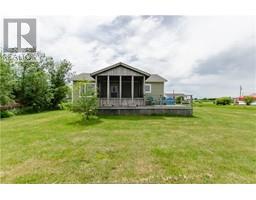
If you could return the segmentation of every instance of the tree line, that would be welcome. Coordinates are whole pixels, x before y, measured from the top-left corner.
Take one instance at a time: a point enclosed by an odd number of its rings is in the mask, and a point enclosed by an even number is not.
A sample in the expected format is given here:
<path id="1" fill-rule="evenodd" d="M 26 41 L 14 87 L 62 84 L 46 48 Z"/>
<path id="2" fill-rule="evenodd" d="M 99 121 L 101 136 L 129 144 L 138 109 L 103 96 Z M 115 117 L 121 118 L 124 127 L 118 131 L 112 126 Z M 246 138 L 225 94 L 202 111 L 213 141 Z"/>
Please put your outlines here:
<path id="1" fill-rule="evenodd" d="M 2 107 L 16 103 L 33 112 L 38 112 L 46 110 L 58 109 L 59 104 L 66 98 L 69 91 L 68 83 L 70 82 L 72 75 L 72 64 L 68 61 L 64 59 L 56 62 L 53 58 L 40 52 L 34 53 L 28 53 L 17 56 L 16 54 L 4 54 L 0 52 L 0 105 Z"/>

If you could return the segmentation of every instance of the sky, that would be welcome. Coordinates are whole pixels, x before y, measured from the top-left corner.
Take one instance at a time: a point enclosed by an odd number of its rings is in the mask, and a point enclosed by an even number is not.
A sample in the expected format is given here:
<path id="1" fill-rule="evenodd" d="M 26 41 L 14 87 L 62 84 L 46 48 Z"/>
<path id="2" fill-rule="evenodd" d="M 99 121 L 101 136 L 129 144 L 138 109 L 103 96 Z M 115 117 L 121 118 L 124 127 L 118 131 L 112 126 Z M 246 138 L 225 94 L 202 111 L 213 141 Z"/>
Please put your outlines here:
<path id="1" fill-rule="evenodd" d="M 244 95 L 256 92 L 256 17 L 250 16 L 98 16 L 76 17 L 50 17 L 37 17 L 37 33 L 38 43 L 37 50 L 44 52 L 48 55 L 54 57 L 56 60 L 65 59 L 69 60 L 73 65 L 73 70 L 78 74 L 84 72 L 90 73 L 118 62 L 123 62 L 132 66 L 153 74 L 158 74 L 169 80 L 165 85 L 165 92 L 183 92 L 201 98 L 205 97 L 238 96 L 240 85 L 242 86 Z"/>

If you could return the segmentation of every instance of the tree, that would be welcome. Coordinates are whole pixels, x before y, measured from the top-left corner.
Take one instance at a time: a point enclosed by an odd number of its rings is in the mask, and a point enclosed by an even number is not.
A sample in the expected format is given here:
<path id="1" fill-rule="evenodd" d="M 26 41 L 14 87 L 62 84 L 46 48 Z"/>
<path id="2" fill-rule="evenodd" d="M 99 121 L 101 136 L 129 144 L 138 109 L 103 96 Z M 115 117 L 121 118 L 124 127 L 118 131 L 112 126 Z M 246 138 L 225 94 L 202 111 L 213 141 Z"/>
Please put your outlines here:
<path id="1" fill-rule="evenodd" d="M 252 96 L 246 96 L 245 95 L 244 100 L 246 104 L 246 105 L 250 105 L 254 100 Z"/>
<path id="2" fill-rule="evenodd" d="M 83 92 L 80 92 L 80 96 L 74 103 L 73 101 L 72 110 L 75 112 L 82 113 L 82 118 L 88 120 L 90 115 L 96 115 L 96 113 L 98 106 L 98 99 L 95 90 L 88 88 L 85 87 L 87 86 L 82 84 L 85 84 L 83 83 L 80 84 L 76 84 L 78 85 L 76 86 L 80 88 L 87 88 L 85 89 L 83 89 Z"/>
<path id="3" fill-rule="evenodd" d="M 49 85 L 48 76 L 46 72 L 46 68 L 52 64 L 52 60 L 48 57 L 45 56 L 45 54 L 39 53 L 33 54 L 29 53 L 24 55 L 21 59 L 17 64 L 18 64 L 16 72 L 18 83 L 15 89 L 16 97 L 24 106 L 31 107 L 33 111 L 40 111 L 48 109 L 51 103 L 52 96 Z"/>
<path id="4" fill-rule="evenodd" d="M 12 70 L 13 64 L 13 60 L 5 56 L 0 52 L 0 91 L 0 103 L 1 105 L 5 105 L 12 101 L 12 100 L 14 97 L 12 93 L 13 93 L 13 87 L 15 83 L 13 73 L 13 68 Z"/>
<path id="5" fill-rule="evenodd" d="M 69 90 L 68 86 L 66 85 L 70 80 L 71 75 L 73 75 L 70 72 L 72 68 L 72 64 L 66 60 L 64 60 L 59 63 L 56 64 L 52 67 L 48 68 L 49 74 L 50 75 L 51 91 L 53 95 L 53 97 L 51 101 L 51 107 L 55 110 L 58 106 L 63 100 L 66 97 Z"/>
<path id="6" fill-rule="evenodd" d="M 0 88 L 1 92 L 0 97 L 0 103 L 4 105 L 13 100 L 14 100 L 26 107 L 30 107 L 34 111 L 38 111 L 50 109 L 56 109 L 59 103 L 66 97 L 69 90 L 67 84 L 70 79 L 71 75 L 70 71 L 72 66 L 70 62 L 64 60 L 58 63 L 55 63 L 52 57 L 46 56 L 44 53 L 38 52 L 37 53 L 15 54 L 1 54 L 0 61 L 0 73 L 1 83 Z"/>

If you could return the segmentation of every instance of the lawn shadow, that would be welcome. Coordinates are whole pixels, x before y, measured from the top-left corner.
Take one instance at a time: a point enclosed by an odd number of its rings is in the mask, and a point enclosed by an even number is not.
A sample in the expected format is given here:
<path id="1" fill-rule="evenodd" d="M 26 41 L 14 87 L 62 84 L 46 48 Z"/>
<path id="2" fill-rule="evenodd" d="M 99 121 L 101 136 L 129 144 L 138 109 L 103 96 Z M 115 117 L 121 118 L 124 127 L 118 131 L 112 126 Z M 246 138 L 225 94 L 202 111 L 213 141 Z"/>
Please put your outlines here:
<path id="1" fill-rule="evenodd" d="M 86 120 L 84 120 L 82 119 L 66 123 L 69 125 L 73 125 L 71 126 L 75 125 L 86 126 L 90 126 L 102 123 L 103 122 L 98 116 L 97 118 L 93 118 Z"/>

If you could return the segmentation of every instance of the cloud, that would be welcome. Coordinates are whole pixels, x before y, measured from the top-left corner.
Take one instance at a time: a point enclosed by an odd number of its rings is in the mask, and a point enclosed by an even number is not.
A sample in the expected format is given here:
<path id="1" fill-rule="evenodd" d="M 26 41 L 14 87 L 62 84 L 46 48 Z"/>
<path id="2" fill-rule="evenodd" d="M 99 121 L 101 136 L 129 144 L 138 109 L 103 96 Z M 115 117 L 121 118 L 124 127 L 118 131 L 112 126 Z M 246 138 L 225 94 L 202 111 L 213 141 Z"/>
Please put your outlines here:
<path id="1" fill-rule="evenodd" d="M 224 51 L 218 53 L 204 60 L 198 61 L 198 62 L 195 69 L 194 67 L 194 72 L 199 74 L 202 75 L 208 75 L 212 74 L 215 75 L 232 74 L 237 77 L 242 77 L 247 78 L 251 76 L 255 73 L 256 59 L 256 44 L 251 43 L 249 44 L 243 44 L 231 47 L 228 49 Z"/>

